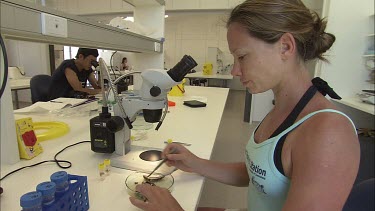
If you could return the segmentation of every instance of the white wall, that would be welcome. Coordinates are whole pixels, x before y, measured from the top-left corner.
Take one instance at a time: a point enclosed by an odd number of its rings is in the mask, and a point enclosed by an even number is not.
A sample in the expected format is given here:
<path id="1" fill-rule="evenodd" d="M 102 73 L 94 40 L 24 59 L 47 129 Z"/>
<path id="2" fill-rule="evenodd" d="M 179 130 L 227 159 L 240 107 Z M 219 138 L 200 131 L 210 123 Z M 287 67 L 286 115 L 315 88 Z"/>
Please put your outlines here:
<path id="1" fill-rule="evenodd" d="M 229 56 L 230 54 L 226 38 L 226 31 L 225 22 L 228 15 L 222 12 L 209 12 L 211 13 L 196 12 L 192 13 L 188 12 L 183 13 L 172 13 L 165 21 L 165 43 L 164 47 L 165 51 L 165 64 L 168 69 L 172 67 L 186 54 L 191 55 L 198 63 L 197 71 L 202 71 L 203 65 L 208 60 L 208 47 L 217 47 Z"/>
<path id="2" fill-rule="evenodd" d="M 332 32 L 336 37 L 336 41 L 329 53 L 330 64 L 323 63 L 320 72 L 321 77 L 328 81 L 328 82 L 342 98 L 353 97 L 363 89 L 374 89 L 374 84 L 370 84 L 365 81 L 369 79 L 369 74 L 364 65 L 365 59 L 362 55 L 365 53 L 372 38 L 367 37 L 368 34 L 374 34 L 374 0 L 366 0 L 356 1 L 355 5 L 351 1 L 329 0 L 325 0 L 325 5 L 324 12 L 328 17 L 328 22 L 327 31 Z M 334 103 L 353 120 L 357 128 L 374 128 L 375 123 L 374 116 L 351 107 L 343 105 L 339 103 Z"/>
<path id="3" fill-rule="evenodd" d="M 329 53 L 330 64 L 323 64 L 321 72 L 321 77 L 325 79 L 338 93 L 342 97 L 347 97 L 354 96 L 363 89 L 375 86 L 365 82 L 368 78 L 369 71 L 367 71 L 364 65 L 365 60 L 362 55 L 366 52 L 367 47 L 366 34 L 374 33 L 373 18 L 369 16 L 374 13 L 374 0 L 366 0 L 356 1 L 355 5 L 352 1 L 331 0 L 329 5 L 328 22 L 327 31 L 333 33 L 336 37 L 336 41 Z"/>
<path id="4" fill-rule="evenodd" d="M 25 75 L 31 77 L 35 75 L 42 74 L 49 74 L 50 70 L 49 63 L 49 53 L 48 44 L 43 44 L 30 42 L 7 40 L 5 42 L 8 55 L 8 60 L 9 66 L 20 66 L 24 67 Z M 31 97 L 30 90 L 29 89 L 23 90 L 18 91 L 19 101 L 24 102 L 31 102 Z"/>

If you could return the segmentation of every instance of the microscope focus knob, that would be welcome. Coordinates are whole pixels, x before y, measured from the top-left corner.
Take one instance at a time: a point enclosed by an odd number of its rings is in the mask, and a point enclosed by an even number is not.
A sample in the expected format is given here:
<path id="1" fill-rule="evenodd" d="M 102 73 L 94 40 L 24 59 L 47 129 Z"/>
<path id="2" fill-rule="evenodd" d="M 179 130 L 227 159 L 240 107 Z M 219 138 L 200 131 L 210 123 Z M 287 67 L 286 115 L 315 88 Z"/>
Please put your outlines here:
<path id="1" fill-rule="evenodd" d="M 154 97 L 156 97 L 160 95 L 161 93 L 161 89 L 157 86 L 153 86 L 150 90 L 150 95 Z"/>

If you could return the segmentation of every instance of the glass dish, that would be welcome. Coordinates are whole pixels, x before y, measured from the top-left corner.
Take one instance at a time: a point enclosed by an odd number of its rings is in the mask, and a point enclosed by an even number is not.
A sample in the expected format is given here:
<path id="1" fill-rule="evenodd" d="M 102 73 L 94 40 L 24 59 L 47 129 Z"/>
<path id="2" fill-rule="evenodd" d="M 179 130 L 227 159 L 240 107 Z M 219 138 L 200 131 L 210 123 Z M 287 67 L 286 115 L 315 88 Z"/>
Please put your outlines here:
<path id="1" fill-rule="evenodd" d="M 125 183 L 127 190 L 128 194 L 141 200 L 147 200 L 143 195 L 136 191 L 136 186 L 140 184 L 146 183 L 146 182 L 143 176 L 147 176 L 149 174 L 147 173 L 136 172 L 131 174 L 126 178 Z M 157 181 L 152 182 L 151 185 L 153 185 L 164 188 L 170 191 L 171 193 L 174 182 L 174 179 L 172 175 L 166 175 L 165 177 Z M 156 174 L 155 172 L 153 175 Z"/>

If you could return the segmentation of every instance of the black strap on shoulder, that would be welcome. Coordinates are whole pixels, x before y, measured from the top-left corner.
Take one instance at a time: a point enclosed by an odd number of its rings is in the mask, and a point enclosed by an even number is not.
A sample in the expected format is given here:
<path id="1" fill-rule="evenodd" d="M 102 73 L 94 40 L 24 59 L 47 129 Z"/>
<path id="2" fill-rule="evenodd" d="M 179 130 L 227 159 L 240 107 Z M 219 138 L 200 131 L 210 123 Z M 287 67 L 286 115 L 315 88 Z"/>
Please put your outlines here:
<path id="1" fill-rule="evenodd" d="M 305 93 L 296 105 L 292 111 L 288 116 L 282 123 L 275 131 L 271 136 L 272 137 L 276 136 L 292 125 L 295 121 L 303 109 L 315 94 L 317 91 L 316 87 L 315 86 L 311 86 Z"/>
<path id="2" fill-rule="evenodd" d="M 315 86 L 311 86 L 305 93 L 288 116 L 282 123 L 275 131 L 271 136 L 270 138 L 275 137 L 288 128 L 292 125 L 293 125 L 298 116 L 315 94 L 317 92 L 317 88 Z M 276 146 L 274 153 L 274 157 L 273 157 L 276 168 L 278 169 L 281 174 L 285 175 L 282 164 L 281 158 L 281 154 L 283 146 L 284 143 L 287 136 L 287 134 L 286 134 L 282 137 L 281 137 Z"/>

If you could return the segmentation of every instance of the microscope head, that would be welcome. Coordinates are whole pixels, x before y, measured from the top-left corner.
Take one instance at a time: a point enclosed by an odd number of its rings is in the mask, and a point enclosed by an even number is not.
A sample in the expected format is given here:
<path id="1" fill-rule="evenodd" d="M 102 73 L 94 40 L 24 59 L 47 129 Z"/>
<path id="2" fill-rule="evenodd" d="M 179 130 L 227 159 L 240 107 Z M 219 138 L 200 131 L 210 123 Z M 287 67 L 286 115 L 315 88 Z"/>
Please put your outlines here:
<path id="1" fill-rule="evenodd" d="M 142 84 L 140 92 L 141 97 L 145 100 L 156 101 L 160 100 L 165 99 L 168 93 L 172 87 L 180 83 L 189 71 L 197 65 L 195 61 L 191 56 L 185 55 L 178 64 L 177 64 L 171 69 L 167 71 L 163 70 L 156 69 L 152 69 L 146 70 L 141 73 L 142 80 Z"/>
<path id="2" fill-rule="evenodd" d="M 141 76 L 143 80 L 140 92 L 141 98 L 146 101 L 150 101 L 150 104 L 159 105 L 161 108 L 147 109 L 143 109 L 145 121 L 150 122 L 158 122 L 160 119 L 162 114 L 162 110 L 165 106 L 165 104 L 162 105 L 155 102 L 162 101 L 166 101 L 163 103 L 167 103 L 167 95 L 171 88 L 176 85 L 180 83 L 189 71 L 194 68 L 197 64 L 191 56 L 185 55 L 178 64 L 177 64 L 171 69 L 167 71 L 163 70 L 154 69 L 146 70 L 142 72 Z"/>

